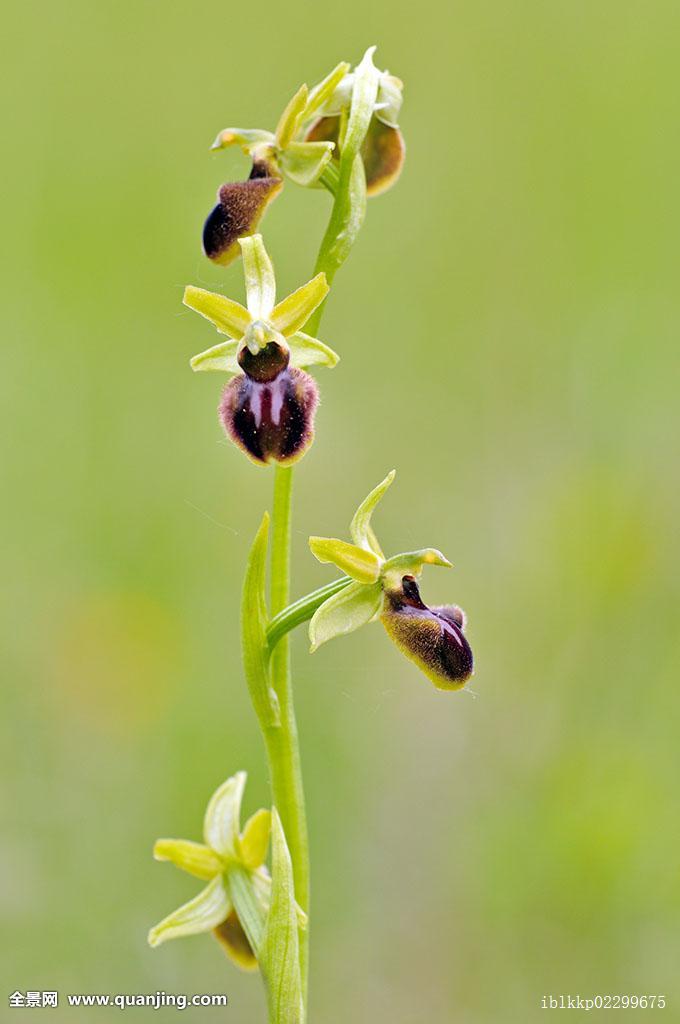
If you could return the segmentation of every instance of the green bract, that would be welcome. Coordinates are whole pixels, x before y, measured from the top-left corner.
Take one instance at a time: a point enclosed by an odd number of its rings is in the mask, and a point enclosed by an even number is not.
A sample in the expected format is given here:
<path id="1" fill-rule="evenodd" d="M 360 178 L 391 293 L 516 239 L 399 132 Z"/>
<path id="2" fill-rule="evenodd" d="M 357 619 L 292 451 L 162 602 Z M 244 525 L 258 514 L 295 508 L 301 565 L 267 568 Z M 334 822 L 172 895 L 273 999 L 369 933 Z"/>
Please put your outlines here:
<path id="1" fill-rule="evenodd" d="M 320 562 L 334 564 L 354 581 L 322 604 L 311 618 L 309 629 L 312 652 L 332 638 L 349 633 L 376 618 L 381 612 L 384 594 L 398 588 L 404 575 L 419 576 L 425 564 L 450 567 L 451 563 L 437 549 L 429 548 L 399 554 L 386 560 L 371 525 L 371 517 L 377 505 L 393 481 L 396 474 L 393 470 L 362 502 L 355 513 L 350 526 L 351 543 L 334 538 L 310 537 L 309 544 L 312 552 Z"/>
<path id="2" fill-rule="evenodd" d="M 301 368 L 317 365 L 336 366 L 339 356 L 321 341 L 306 334 L 301 330 L 316 308 L 323 302 L 329 290 L 325 274 L 321 273 L 277 304 L 274 271 L 260 234 L 238 239 L 242 253 L 246 287 L 247 307 L 222 295 L 192 286 L 185 288 L 184 304 L 202 315 L 229 339 L 191 358 L 191 367 L 196 371 L 224 372 L 232 376 L 242 371 L 237 357 L 246 348 L 255 356 L 271 342 L 276 342 L 290 357 L 290 367 Z"/>
<path id="3" fill-rule="evenodd" d="M 277 813 L 262 808 L 250 817 L 241 832 L 240 813 L 246 773 L 240 771 L 220 786 L 209 801 L 204 820 L 204 844 L 177 839 L 159 839 L 154 846 L 154 859 L 170 862 L 208 884 L 198 895 L 166 917 L 148 933 L 149 944 L 155 947 L 171 939 L 212 931 L 233 961 L 243 969 L 261 968 L 269 991 L 271 978 L 277 987 L 269 999 L 277 999 L 279 962 L 282 945 L 290 942 L 291 927 L 297 940 L 297 926 L 305 927 L 306 917 L 295 903 L 290 878 L 290 859 Z M 273 878 L 264 865 L 271 832 L 274 838 Z M 299 971 L 298 957 L 291 957 L 291 972 Z"/>

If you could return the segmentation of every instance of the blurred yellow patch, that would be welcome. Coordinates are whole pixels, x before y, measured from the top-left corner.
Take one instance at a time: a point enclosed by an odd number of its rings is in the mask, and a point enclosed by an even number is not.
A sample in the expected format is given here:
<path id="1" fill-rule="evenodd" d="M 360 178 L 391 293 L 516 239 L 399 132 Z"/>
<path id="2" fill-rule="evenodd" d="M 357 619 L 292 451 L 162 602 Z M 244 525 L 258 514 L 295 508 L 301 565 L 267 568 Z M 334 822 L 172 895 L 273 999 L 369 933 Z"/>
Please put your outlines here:
<path id="1" fill-rule="evenodd" d="M 59 698 L 67 708 L 85 717 L 93 727 L 106 731 L 126 731 L 132 728 L 143 729 L 156 719 L 167 706 L 182 648 L 179 625 L 170 611 L 148 597 L 137 593 L 117 593 L 84 597 L 81 602 L 65 610 L 54 654 L 55 679 Z"/>

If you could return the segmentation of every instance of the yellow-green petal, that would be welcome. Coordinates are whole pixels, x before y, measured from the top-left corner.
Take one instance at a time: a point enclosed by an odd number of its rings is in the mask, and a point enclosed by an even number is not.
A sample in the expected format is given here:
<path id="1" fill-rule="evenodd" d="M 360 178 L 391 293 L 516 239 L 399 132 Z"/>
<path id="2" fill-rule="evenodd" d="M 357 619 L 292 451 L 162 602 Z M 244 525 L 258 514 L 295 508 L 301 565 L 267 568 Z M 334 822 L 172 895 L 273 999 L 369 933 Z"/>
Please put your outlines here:
<path id="1" fill-rule="evenodd" d="M 276 146 L 283 151 L 291 141 L 295 133 L 308 100 L 308 87 L 304 83 L 289 102 L 282 114 L 276 129 Z"/>
<path id="2" fill-rule="evenodd" d="M 156 860 L 170 862 L 182 870 L 202 880 L 209 881 L 222 871 L 222 862 L 215 852 L 207 846 L 187 840 L 175 839 L 158 839 L 154 846 L 153 855 Z"/>
<path id="3" fill-rule="evenodd" d="M 285 337 L 289 337 L 301 330 L 314 311 L 323 301 L 330 290 L 325 273 L 322 272 L 282 300 L 273 310 L 269 319 L 273 327 L 282 333 Z"/>
<path id="4" fill-rule="evenodd" d="M 228 128 L 221 131 L 217 136 L 211 147 L 212 150 L 219 150 L 234 145 L 240 145 L 246 153 L 250 152 L 254 147 L 274 144 L 274 137 L 272 133 L 264 130 L 253 129 Z"/>
<path id="5" fill-rule="evenodd" d="M 212 880 L 200 894 L 173 912 L 151 929 L 148 935 L 149 946 L 155 947 L 171 939 L 207 932 L 215 928 L 225 920 L 231 910 L 231 902 L 226 892 L 221 875 Z"/>
<path id="6" fill-rule="evenodd" d="M 241 339 L 251 321 L 251 317 L 247 309 L 239 303 L 224 296 L 193 286 L 187 286 L 184 293 L 183 304 L 194 310 L 207 319 L 216 327 L 218 331 L 236 340 Z"/>
<path id="7" fill-rule="evenodd" d="M 427 548 L 409 552 L 401 553 L 390 558 L 383 564 L 382 578 L 387 589 L 400 585 L 401 578 L 405 575 L 420 576 L 424 565 L 435 565 L 449 568 L 453 565 L 438 549 Z"/>
<path id="8" fill-rule="evenodd" d="M 374 583 L 378 579 L 382 560 L 373 552 L 341 540 L 334 538 L 326 538 L 313 536 L 309 538 L 309 546 L 315 557 L 322 563 L 332 563 L 359 583 L 366 584 Z"/>
<path id="9" fill-rule="evenodd" d="M 340 62 L 329 74 L 310 91 L 306 107 L 304 111 L 304 119 L 311 117 L 316 111 L 323 107 L 332 96 L 336 88 L 349 72 L 351 65 L 347 62 Z"/>
<path id="10" fill-rule="evenodd" d="M 241 859 L 243 864 L 250 869 L 258 868 L 264 863 L 267 853 L 271 828 L 271 814 L 269 810 L 263 808 L 254 813 L 247 821 L 241 836 Z"/>

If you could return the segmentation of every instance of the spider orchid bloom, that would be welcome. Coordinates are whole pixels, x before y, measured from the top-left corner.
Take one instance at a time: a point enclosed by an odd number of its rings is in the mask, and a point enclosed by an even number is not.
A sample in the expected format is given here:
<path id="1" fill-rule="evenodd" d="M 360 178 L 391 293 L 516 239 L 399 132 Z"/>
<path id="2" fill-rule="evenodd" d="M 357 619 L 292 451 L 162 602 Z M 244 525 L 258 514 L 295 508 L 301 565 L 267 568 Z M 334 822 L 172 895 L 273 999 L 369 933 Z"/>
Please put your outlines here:
<path id="1" fill-rule="evenodd" d="M 226 266 L 239 255 L 238 238 L 254 232 L 269 203 L 279 194 L 285 177 L 301 186 L 316 186 L 331 160 L 335 140 L 305 140 L 305 126 L 315 119 L 350 69 L 350 65 L 342 61 L 329 75 L 310 90 L 303 84 L 287 105 L 280 118 L 275 132 L 257 129 L 226 128 L 219 133 L 211 148 L 216 151 L 238 144 L 252 161 L 252 171 L 246 181 L 223 184 L 218 192 L 217 203 L 206 220 L 203 231 L 203 246 L 205 254 L 213 261 Z"/>
<path id="2" fill-rule="evenodd" d="M 403 83 L 387 71 L 379 71 L 373 67 L 372 58 L 375 46 L 367 52 L 359 68 L 344 77 L 319 113 L 319 117 L 309 126 L 305 137 L 308 142 L 329 142 L 335 144 L 332 154 L 333 161 L 338 160 L 342 152 L 342 140 L 344 121 L 361 70 L 365 76 L 367 64 L 374 75 L 374 99 L 372 107 L 373 113 L 360 151 L 366 176 L 366 192 L 369 197 L 378 195 L 387 190 L 395 183 L 401 172 L 405 157 L 405 143 L 397 121 L 402 103 Z"/>
<path id="3" fill-rule="evenodd" d="M 149 932 L 148 941 L 152 948 L 172 939 L 211 931 L 234 963 L 242 969 L 253 970 L 258 968 L 258 952 L 271 900 L 272 879 L 264 863 L 267 854 L 273 818 L 268 810 L 262 808 L 249 818 L 242 832 L 240 828 L 241 802 L 247 774 L 240 771 L 220 786 L 209 801 L 204 820 L 204 844 L 178 839 L 158 839 L 153 852 L 155 860 L 172 862 L 184 872 L 209 883 L 197 896 L 166 917 Z M 303 928 L 307 918 L 296 906 L 298 921 Z M 243 908 L 243 922 L 239 914 L 239 907 Z"/>
<path id="4" fill-rule="evenodd" d="M 260 235 L 240 239 L 246 284 L 247 308 L 221 295 L 190 286 L 185 291 L 183 303 L 208 319 L 227 340 L 193 357 L 190 364 L 194 370 L 224 372 L 232 377 L 223 391 L 218 413 L 225 432 L 255 463 L 262 465 L 274 461 L 289 465 L 301 458 L 312 442 L 318 395 L 316 383 L 302 368 L 316 365 L 335 366 L 340 358 L 328 346 L 300 330 L 330 291 L 323 272 L 275 305 L 275 273 Z"/>
<path id="5" fill-rule="evenodd" d="M 378 617 L 390 637 L 404 654 L 414 662 L 439 690 L 457 690 L 463 686 L 473 673 L 473 655 L 464 634 L 465 615 L 457 606 L 429 607 L 422 602 L 416 580 L 425 565 L 452 566 L 437 549 L 428 548 L 400 554 L 386 559 L 371 526 L 372 513 L 395 477 L 393 470 L 367 497 L 357 509 L 350 526 L 351 543 L 333 538 L 311 537 L 309 542 L 313 555 L 323 563 L 332 563 L 352 578 L 352 582 L 321 605 L 312 617 L 309 628 L 312 652 L 328 640 L 351 632 Z"/>

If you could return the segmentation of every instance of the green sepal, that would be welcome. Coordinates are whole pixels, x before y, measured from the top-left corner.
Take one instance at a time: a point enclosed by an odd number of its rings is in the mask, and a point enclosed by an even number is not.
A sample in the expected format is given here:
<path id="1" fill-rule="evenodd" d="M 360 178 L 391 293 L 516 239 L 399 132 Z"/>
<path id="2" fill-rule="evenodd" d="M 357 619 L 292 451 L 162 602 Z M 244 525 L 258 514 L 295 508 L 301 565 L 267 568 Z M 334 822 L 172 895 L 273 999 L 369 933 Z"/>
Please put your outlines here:
<path id="1" fill-rule="evenodd" d="M 308 86 L 304 83 L 289 102 L 282 114 L 276 129 L 275 138 L 277 148 L 282 151 L 287 148 L 294 136 L 299 125 L 308 100 Z"/>
<path id="2" fill-rule="evenodd" d="M 309 540 L 310 549 L 319 562 L 326 564 L 331 563 L 361 584 L 372 584 L 380 577 L 381 560 L 374 552 L 335 538 L 327 538 L 312 536 Z"/>
<path id="3" fill-rule="evenodd" d="M 371 525 L 371 517 L 376 507 L 394 480 L 397 472 L 393 470 L 372 490 L 356 510 L 350 525 L 350 534 L 355 544 L 362 548 L 372 551 L 382 560 L 384 556 Z"/>
<path id="4" fill-rule="evenodd" d="M 206 371 L 211 372 L 223 372 L 233 375 L 240 372 L 237 356 L 241 343 L 233 338 L 227 341 L 214 346 L 192 357 L 190 361 L 191 368 L 196 372 Z"/>
<path id="5" fill-rule="evenodd" d="M 240 340 L 244 335 L 251 321 L 251 317 L 247 309 L 237 302 L 222 295 L 193 286 L 186 286 L 183 298 L 183 304 L 194 310 L 207 319 L 222 333 L 233 339 Z"/>
<path id="6" fill-rule="evenodd" d="M 204 818 L 203 829 L 205 844 L 221 856 L 230 859 L 240 859 L 240 811 L 243 793 L 247 777 L 245 771 L 240 771 L 225 781 L 213 794 L 208 804 Z"/>
<path id="7" fill-rule="evenodd" d="M 270 684 L 268 648 L 266 634 L 268 619 L 265 596 L 266 560 L 268 543 L 269 515 L 265 513 L 253 543 L 248 560 L 242 594 L 241 619 L 241 629 L 243 664 L 254 707 L 262 727 L 278 726 L 280 722 L 278 699 Z"/>
<path id="8" fill-rule="evenodd" d="M 222 861 L 214 851 L 208 846 L 187 840 L 168 838 L 157 840 L 152 851 L 155 860 L 170 862 L 182 870 L 202 880 L 209 881 L 222 871 Z"/>
<path id="9" fill-rule="evenodd" d="M 272 132 L 259 129 L 226 128 L 220 132 L 211 146 L 211 150 L 219 150 L 234 145 L 240 145 L 246 153 L 250 153 L 253 149 L 263 145 L 274 145 L 275 138 Z"/>
<path id="10" fill-rule="evenodd" d="M 231 901 L 227 893 L 222 876 L 218 874 L 196 897 L 180 907 L 165 918 L 148 932 L 148 941 L 150 946 L 155 947 L 171 939 L 208 932 L 223 922 L 231 910 Z"/>
<path id="11" fill-rule="evenodd" d="M 298 935 L 298 925 L 291 858 L 277 809 L 272 810 L 272 884 L 270 905 L 259 955 L 260 968 L 265 980 L 269 1007 L 269 1017 L 271 1024 L 302 1024 L 304 1017 Z"/>
<path id="12" fill-rule="evenodd" d="M 304 187 L 310 187 L 316 183 L 332 159 L 334 143 L 330 142 L 292 142 L 280 153 L 278 161 L 280 168 L 293 182 Z"/>
<path id="13" fill-rule="evenodd" d="M 305 284 L 289 295 L 274 307 L 268 318 L 274 329 L 281 332 L 287 338 L 299 331 L 306 323 L 312 314 L 323 301 L 330 290 L 325 273 L 321 272 Z"/>
<path id="14" fill-rule="evenodd" d="M 309 625 L 310 653 L 312 653 L 329 640 L 352 632 L 371 621 L 380 611 L 382 600 L 382 587 L 379 581 L 370 585 L 361 584 L 356 582 L 350 584 L 321 605 L 312 618 Z"/>
<path id="15" fill-rule="evenodd" d="M 297 368 L 303 369 L 310 366 L 319 365 L 331 368 L 335 367 L 339 361 L 339 355 L 332 349 L 319 340 L 299 331 L 287 339 L 290 351 L 290 365 Z"/>
<path id="16" fill-rule="evenodd" d="M 238 239 L 242 254 L 247 298 L 247 307 L 251 320 L 268 319 L 274 306 L 276 287 L 274 270 L 260 234 L 254 234 Z"/>

